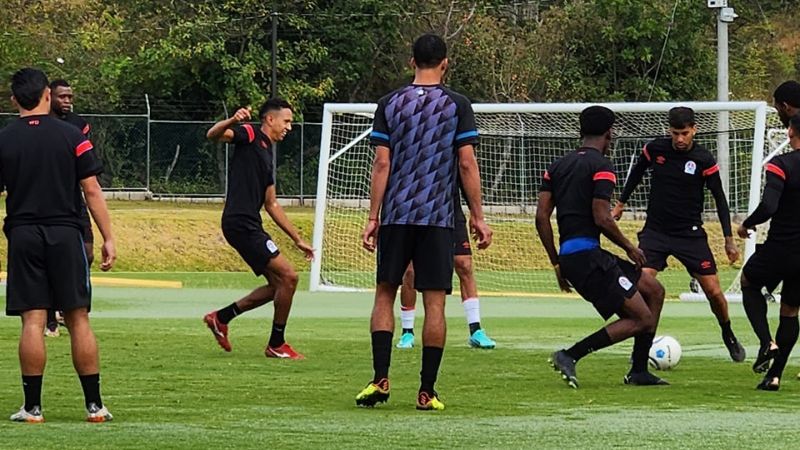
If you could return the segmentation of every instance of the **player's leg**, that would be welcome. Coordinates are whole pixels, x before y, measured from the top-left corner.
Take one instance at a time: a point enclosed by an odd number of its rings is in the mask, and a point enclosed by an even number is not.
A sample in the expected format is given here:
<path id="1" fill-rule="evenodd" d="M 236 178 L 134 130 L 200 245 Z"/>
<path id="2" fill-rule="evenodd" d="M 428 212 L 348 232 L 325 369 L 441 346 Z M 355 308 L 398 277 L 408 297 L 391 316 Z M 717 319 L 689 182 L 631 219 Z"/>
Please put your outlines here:
<path id="1" fill-rule="evenodd" d="M 412 348 L 414 344 L 414 329 L 416 298 L 417 294 L 414 288 L 414 271 L 413 264 L 409 264 L 403 276 L 402 285 L 400 289 L 401 307 L 400 311 L 402 332 L 400 340 L 398 341 L 397 348 Z"/>
<path id="2" fill-rule="evenodd" d="M 767 370 L 772 359 L 777 355 L 778 347 L 772 337 L 767 316 L 768 305 L 767 301 L 762 293 L 762 289 L 766 287 L 771 291 L 776 287 L 780 280 L 777 276 L 778 265 L 784 264 L 780 255 L 775 253 L 765 244 L 757 247 L 756 251 L 748 260 L 742 270 L 740 281 L 743 299 L 743 306 L 749 322 L 759 341 L 759 350 L 752 368 L 757 374 Z"/>
<path id="3" fill-rule="evenodd" d="M 372 380 L 357 394 L 355 400 L 357 405 L 369 407 L 388 400 L 390 391 L 389 372 L 391 358 L 393 331 L 395 326 L 393 306 L 398 287 L 402 282 L 403 276 L 411 261 L 413 253 L 413 226 L 383 225 L 380 229 L 378 236 L 377 267 L 376 274 L 376 288 L 370 326 L 374 375 Z"/>
<path id="4" fill-rule="evenodd" d="M 772 364 L 762 382 L 756 388 L 764 390 L 779 390 L 780 380 L 793 348 L 797 341 L 800 328 L 798 321 L 798 311 L 800 311 L 800 283 L 796 280 L 785 280 L 781 297 L 780 320 L 775 337 L 778 350 Z"/>
<path id="5" fill-rule="evenodd" d="M 303 355 L 299 354 L 285 341 L 284 334 L 298 282 L 298 275 L 286 257 L 281 254 L 276 254 L 267 264 L 265 273 L 269 282 L 270 286 L 274 286 L 274 313 L 271 334 L 264 354 L 269 357 L 296 359 L 302 359 Z M 269 290 L 265 288 L 264 293 L 268 294 Z"/>
<path id="6" fill-rule="evenodd" d="M 423 293 L 423 301 L 425 309 L 425 316 L 423 328 L 423 341 L 421 377 L 417 400 L 417 410 L 444 410 L 444 404 L 439 400 L 435 385 L 441 363 L 446 339 L 445 298 L 452 290 L 452 279 L 454 267 L 453 230 L 439 227 L 417 227 L 417 237 L 414 248 L 415 288 Z"/>
<path id="7" fill-rule="evenodd" d="M 727 299 L 722 291 L 717 273 L 715 274 L 703 275 L 694 273 L 693 276 L 698 282 L 706 296 L 713 312 L 717 319 L 722 332 L 722 338 L 732 360 L 736 362 L 742 362 L 746 357 L 746 352 L 743 346 L 739 342 L 731 328 L 731 323 L 729 315 Z"/>
<path id="8" fill-rule="evenodd" d="M 493 349 L 496 345 L 495 341 L 490 338 L 481 327 L 480 302 L 478 295 L 478 291 L 473 269 L 473 261 L 471 253 L 465 254 L 461 254 L 457 245 L 455 251 L 454 263 L 455 271 L 458 276 L 460 284 L 461 297 L 470 336 L 468 343 L 471 347 L 485 349 Z"/>
<path id="9" fill-rule="evenodd" d="M 50 337 L 56 337 L 61 336 L 58 329 L 58 325 L 57 312 L 54 310 L 47 310 L 46 325 L 44 332 L 45 336 Z"/>
<path id="10" fill-rule="evenodd" d="M 46 310 L 37 309 L 21 312 L 22 330 L 19 343 L 19 356 L 24 396 L 24 406 L 9 418 L 13 421 L 35 423 L 43 422 L 41 395 L 43 375 L 46 363 L 46 349 L 43 332 L 45 328 Z"/>
<path id="11" fill-rule="evenodd" d="M 637 283 L 637 287 L 649 309 L 653 317 L 652 327 L 635 336 L 633 349 L 631 359 L 632 364 L 630 372 L 626 377 L 627 380 L 642 378 L 647 378 L 647 375 L 637 375 L 647 372 L 649 353 L 657 328 L 659 322 L 665 295 L 665 291 L 660 282 L 658 282 L 654 275 L 654 270 L 643 269 L 641 274 Z M 620 265 L 629 270 L 625 270 L 626 274 L 632 279 L 635 275 L 630 272 L 635 271 L 634 267 L 626 261 L 620 261 Z"/>
<path id="12" fill-rule="evenodd" d="M 79 377 L 83 390 L 88 422 L 104 422 L 114 419 L 102 402 L 100 392 L 100 375 L 99 356 L 96 338 L 89 323 L 89 311 L 91 307 L 91 287 L 89 283 L 89 267 L 84 254 L 85 250 L 81 232 L 68 227 L 45 227 L 47 238 L 47 269 L 55 306 L 64 312 L 65 321 L 70 333 L 71 350 L 73 365 Z"/>

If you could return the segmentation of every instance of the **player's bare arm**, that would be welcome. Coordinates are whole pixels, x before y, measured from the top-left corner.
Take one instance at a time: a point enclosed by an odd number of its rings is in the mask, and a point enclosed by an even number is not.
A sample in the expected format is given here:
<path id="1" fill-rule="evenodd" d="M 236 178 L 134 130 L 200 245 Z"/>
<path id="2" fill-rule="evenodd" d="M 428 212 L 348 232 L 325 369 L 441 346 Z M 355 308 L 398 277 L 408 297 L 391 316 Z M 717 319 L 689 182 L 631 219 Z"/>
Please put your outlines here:
<path id="1" fill-rule="evenodd" d="M 303 252 L 307 260 L 312 260 L 314 256 L 314 249 L 308 243 L 304 241 L 295 227 L 286 215 L 282 207 L 277 200 L 275 186 L 274 184 L 266 188 L 265 199 L 265 210 L 276 224 L 280 228 L 291 238 L 297 248 Z"/>
<path id="2" fill-rule="evenodd" d="M 551 219 L 555 206 L 551 191 L 544 191 L 539 193 L 535 222 L 539 238 L 545 249 L 551 264 L 554 268 L 555 273 L 560 289 L 565 292 L 571 292 L 570 285 L 561 275 L 557 251 L 555 245 Z"/>
<path id="3" fill-rule="evenodd" d="M 242 122 L 249 121 L 251 118 L 251 107 L 241 108 L 230 118 L 215 123 L 207 132 L 207 139 L 218 142 L 231 142 L 234 136 L 234 131 L 230 128 Z"/>
<path id="4" fill-rule="evenodd" d="M 380 220 L 379 216 L 384 197 L 389 176 L 390 166 L 390 148 L 383 146 L 377 146 L 373 165 L 370 194 L 370 209 L 367 222 L 362 234 L 362 244 L 364 248 L 371 252 L 375 250 L 377 245 L 377 234 Z"/>
<path id="5" fill-rule="evenodd" d="M 646 260 L 643 252 L 626 238 L 618 227 L 610 212 L 611 209 L 609 200 L 594 198 L 592 204 L 592 210 L 594 222 L 605 236 L 615 244 L 624 250 L 630 259 L 639 266 L 642 266 Z"/>
<path id="6" fill-rule="evenodd" d="M 485 221 L 482 209 L 479 168 L 474 153 L 474 147 L 472 144 L 461 146 L 458 151 L 459 155 L 459 172 L 462 185 L 470 211 L 470 226 L 474 234 L 478 244 L 478 249 L 484 249 L 490 246 L 492 241 L 492 231 Z"/>
<path id="7" fill-rule="evenodd" d="M 84 193 L 85 200 L 91 214 L 103 238 L 101 270 L 106 271 L 110 270 L 115 262 L 116 256 L 115 242 L 111 226 L 111 222 L 105 198 L 96 176 L 91 176 L 80 181 L 81 187 Z"/>

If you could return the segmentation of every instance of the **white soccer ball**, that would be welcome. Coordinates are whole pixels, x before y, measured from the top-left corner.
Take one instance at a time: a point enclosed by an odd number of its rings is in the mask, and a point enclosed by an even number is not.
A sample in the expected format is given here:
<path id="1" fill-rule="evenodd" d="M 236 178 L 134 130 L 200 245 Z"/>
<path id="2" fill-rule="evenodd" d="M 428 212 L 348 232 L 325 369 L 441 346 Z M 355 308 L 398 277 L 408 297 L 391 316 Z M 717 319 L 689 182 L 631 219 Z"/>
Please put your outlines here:
<path id="1" fill-rule="evenodd" d="M 679 363 L 682 353 L 681 347 L 677 340 L 670 336 L 656 336 L 653 341 L 649 354 L 649 364 L 654 368 L 660 370 L 668 370 L 674 368 Z"/>

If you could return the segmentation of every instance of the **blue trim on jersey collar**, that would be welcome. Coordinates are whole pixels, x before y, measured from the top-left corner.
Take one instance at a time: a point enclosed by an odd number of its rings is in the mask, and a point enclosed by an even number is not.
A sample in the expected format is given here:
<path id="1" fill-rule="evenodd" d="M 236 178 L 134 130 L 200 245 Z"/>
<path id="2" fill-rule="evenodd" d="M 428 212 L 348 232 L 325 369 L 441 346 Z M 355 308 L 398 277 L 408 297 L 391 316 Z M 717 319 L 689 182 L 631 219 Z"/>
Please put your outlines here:
<path id="1" fill-rule="evenodd" d="M 390 140 L 390 136 L 386 134 L 376 131 L 372 131 L 371 133 L 371 137 L 375 138 L 379 138 L 385 140 L 385 141 L 389 141 Z"/>
<path id="2" fill-rule="evenodd" d="M 560 244 L 560 255 L 568 255 L 598 248 L 600 247 L 599 239 L 588 237 L 575 237 Z"/>
<path id="3" fill-rule="evenodd" d="M 455 140 L 457 141 L 466 138 L 472 137 L 476 137 L 479 135 L 478 134 L 477 130 L 469 130 L 471 131 L 466 131 L 456 135 Z"/>

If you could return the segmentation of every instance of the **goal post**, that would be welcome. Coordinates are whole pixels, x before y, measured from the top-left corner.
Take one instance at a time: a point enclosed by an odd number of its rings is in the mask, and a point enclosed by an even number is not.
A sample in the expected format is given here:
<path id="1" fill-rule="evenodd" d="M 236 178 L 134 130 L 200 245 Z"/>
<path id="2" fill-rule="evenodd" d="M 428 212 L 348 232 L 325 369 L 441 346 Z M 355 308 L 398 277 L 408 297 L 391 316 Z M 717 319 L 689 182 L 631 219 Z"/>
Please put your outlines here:
<path id="1" fill-rule="evenodd" d="M 535 206 L 542 173 L 552 160 L 576 148 L 579 143 L 579 113 L 592 103 L 514 104 L 473 104 L 480 141 L 476 152 L 481 172 L 484 212 L 495 233 L 493 246 L 484 251 L 474 251 L 474 269 L 481 294 L 536 296 L 558 295 L 558 287 L 534 227 Z M 371 172 L 374 150 L 368 143 L 376 104 L 325 104 L 320 151 L 313 245 L 317 253 L 311 268 L 310 290 L 354 290 L 375 288 L 375 256 L 361 248 L 361 232 L 367 220 Z M 617 113 L 611 157 L 619 180 L 617 196 L 629 171 L 647 140 L 668 135 L 667 112 L 675 106 L 687 106 L 695 110 L 699 131 L 696 140 L 716 154 L 718 136 L 724 135 L 729 144 L 729 161 L 720 161 L 720 167 L 728 167 L 729 191 L 728 196 L 732 214 L 738 218 L 752 212 L 759 202 L 763 173 L 761 161 L 771 151 L 766 143 L 767 127 L 777 127 L 777 118 L 765 102 L 662 102 L 658 103 L 601 103 Z M 643 222 L 650 180 L 647 176 L 628 203 L 625 218 L 619 223 L 624 233 L 633 241 Z M 687 288 L 689 279 L 682 267 L 671 262 L 671 268 L 659 277 L 667 286 L 668 296 L 675 297 Z M 721 240 L 713 199 L 707 194 L 704 218 L 711 239 Z M 728 112 L 729 127 L 719 131 L 718 114 Z M 743 247 L 745 258 L 755 250 L 755 238 L 751 238 Z M 712 247 L 722 268 L 724 256 L 721 243 Z M 732 282 L 736 275 L 734 269 L 723 282 Z M 617 252 L 612 244 L 605 242 L 604 247 Z"/>

